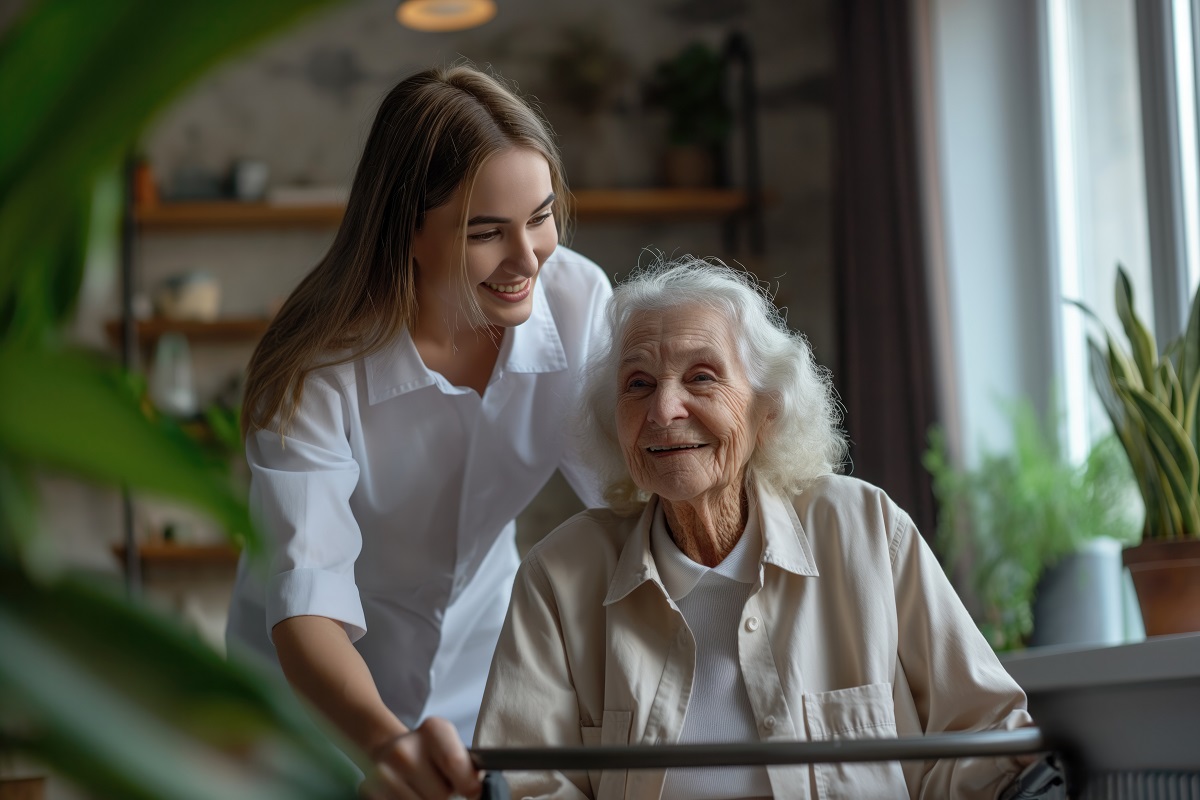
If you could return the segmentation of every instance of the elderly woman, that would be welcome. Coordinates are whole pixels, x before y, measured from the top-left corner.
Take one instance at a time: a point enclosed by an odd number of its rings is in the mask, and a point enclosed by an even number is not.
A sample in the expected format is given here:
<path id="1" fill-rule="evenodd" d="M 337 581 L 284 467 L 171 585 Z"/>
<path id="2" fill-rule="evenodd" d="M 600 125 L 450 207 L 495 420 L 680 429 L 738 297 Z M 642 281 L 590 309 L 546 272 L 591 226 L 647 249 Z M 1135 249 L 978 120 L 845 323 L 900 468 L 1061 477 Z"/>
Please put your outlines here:
<path id="1" fill-rule="evenodd" d="M 1029 726 L 1024 694 L 995 659 L 908 516 L 880 490 L 859 480 L 835 475 L 847 452 L 829 376 L 817 366 L 803 337 L 789 329 L 754 279 L 718 263 L 689 259 L 643 269 L 618 288 L 610 302 L 611 348 L 591 364 L 584 416 L 592 456 L 606 472 L 610 510 L 590 510 L 573 517 L 531 550 L 519 572 L 485 693 L 476 740 L 482 746 L 568 746 L 870 738 Z M 749 798 L 995 797 L 1020 771 L 1017 760 L 985 758 L 953 761 L 585 773 L 510 774 L 514 797 Z"/>

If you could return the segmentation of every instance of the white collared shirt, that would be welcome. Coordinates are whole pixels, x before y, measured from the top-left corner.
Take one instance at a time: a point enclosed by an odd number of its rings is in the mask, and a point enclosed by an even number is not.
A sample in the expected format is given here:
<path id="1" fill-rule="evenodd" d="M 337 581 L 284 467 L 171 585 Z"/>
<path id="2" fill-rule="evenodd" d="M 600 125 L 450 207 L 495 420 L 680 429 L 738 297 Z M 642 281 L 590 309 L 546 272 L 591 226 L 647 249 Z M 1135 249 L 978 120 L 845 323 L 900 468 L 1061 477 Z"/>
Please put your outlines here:
<path id="1" fill-rule="evenodd" d="M 514 520 L 559 467 L 585 504 L 599 504 L 599 482 L 585 466 L 563 421 L 578 399 L 581 365 L 603 336 L 603 310 L 612 287 L 595 263 L 560 246 L 541 268 L 529 321 L 506 332 L 495 368 L 482 398 L 472 389 L 453 386 L 441 375 L 425 367 L 407 331 L 385 350 L 357 361 L 315 371 L 306 382 L 301 406 L 285 442 L 272 430 L 258 430 L 245 445 L 252 475 L 251 503 L 274 550 L 263 580 L 244 561 L 240 565 L 226 633 L 231 651 L 248 648 L 275 660 L 268 632 L 280 620 L 299 615 L 319 615 L 340 621 L 363 656 L 387 706 L 409 726 L 428 716 L 446 716 L 469 742 L 487 671 L 518 562 Z"/>

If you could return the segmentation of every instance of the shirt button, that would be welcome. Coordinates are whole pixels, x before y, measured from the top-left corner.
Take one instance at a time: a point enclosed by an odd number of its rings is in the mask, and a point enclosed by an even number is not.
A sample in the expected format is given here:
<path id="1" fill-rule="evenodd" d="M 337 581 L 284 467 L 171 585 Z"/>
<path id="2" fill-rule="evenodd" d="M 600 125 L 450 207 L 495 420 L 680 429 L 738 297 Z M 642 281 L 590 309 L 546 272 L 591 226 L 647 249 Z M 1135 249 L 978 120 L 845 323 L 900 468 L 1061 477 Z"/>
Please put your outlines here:
<path id="1" fill-rule="evenodd" d="M 752 632 L 756 631 L 759 627 L 760 622 L 758 618 L 753 616 L 746 619 L 745 623 L 745 627 L 747 631 Z"/>
<path id="2" fill-rule="evenodd" d="M 763 726 L 768 730 L 773 730 L 776 724 L 776 717 L 768 715 L 763 721 Z"/>

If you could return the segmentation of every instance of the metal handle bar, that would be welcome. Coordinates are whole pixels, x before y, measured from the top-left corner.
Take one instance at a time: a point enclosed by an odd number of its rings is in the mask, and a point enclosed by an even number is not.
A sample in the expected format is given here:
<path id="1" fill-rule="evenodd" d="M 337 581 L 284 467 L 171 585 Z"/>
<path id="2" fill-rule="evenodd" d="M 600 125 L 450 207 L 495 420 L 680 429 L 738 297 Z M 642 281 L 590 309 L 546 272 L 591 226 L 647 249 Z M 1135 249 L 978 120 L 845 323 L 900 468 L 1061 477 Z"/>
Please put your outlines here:
<path id="1" fill-rule="evenodd" d="M 1039 728 L 1032 727 L 1015 730 L 949 733 L 887 739 L 855 739 L 809 742 L 769 742 L 673 745 L 525 748 L 477 748 L 470 751 L 476 767 L 485 770 L 553 770 L 656 769 L 721 766 L 754 766 L 772 764 L 840 763 L 1011 755 L 1041 752 L 1050 750 Z"/>

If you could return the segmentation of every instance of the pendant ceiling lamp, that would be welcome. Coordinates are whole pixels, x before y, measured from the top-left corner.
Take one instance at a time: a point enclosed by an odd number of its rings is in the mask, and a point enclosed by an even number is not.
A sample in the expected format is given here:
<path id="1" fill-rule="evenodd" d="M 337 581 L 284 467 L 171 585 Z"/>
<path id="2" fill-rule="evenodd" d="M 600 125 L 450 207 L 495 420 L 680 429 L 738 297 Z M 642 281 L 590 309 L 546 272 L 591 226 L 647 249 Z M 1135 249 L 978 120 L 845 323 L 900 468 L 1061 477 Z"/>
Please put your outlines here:
<path id="1" fill-rule="evenodd" d="M 464 30 L 482 25 L 491 20 L 496 14 L 496 6 L 494 0 L 403 0 L 396 9 L 396 18 L 401 24 L 414 30 L 432 32 L 448 32 Z"/>

